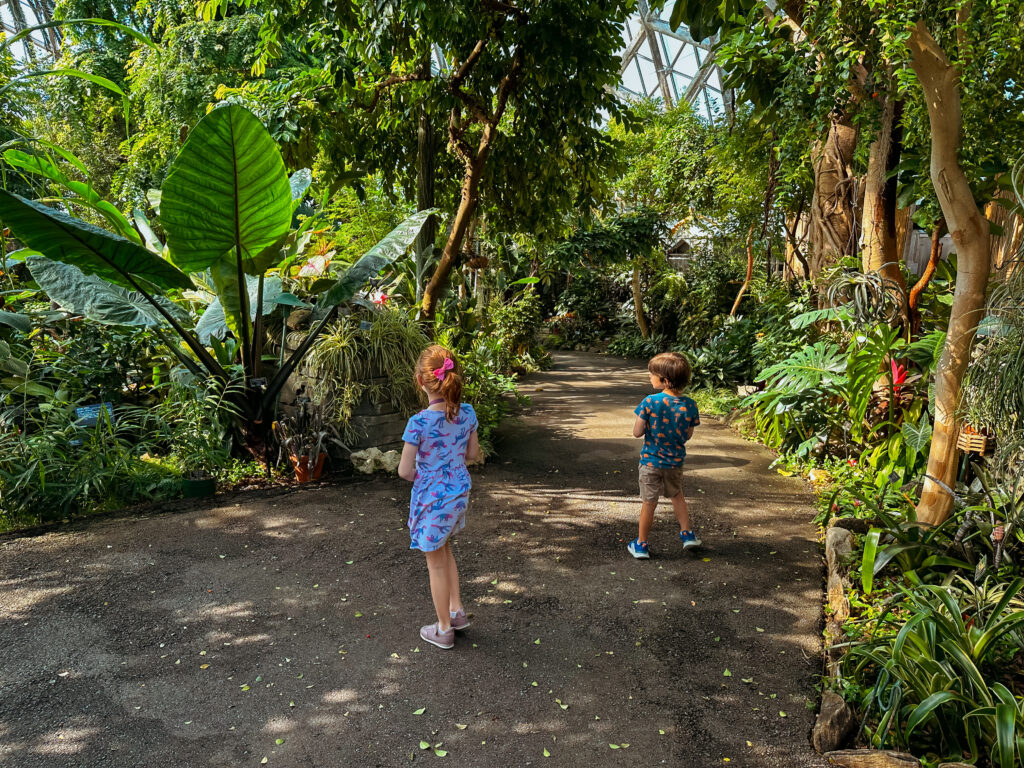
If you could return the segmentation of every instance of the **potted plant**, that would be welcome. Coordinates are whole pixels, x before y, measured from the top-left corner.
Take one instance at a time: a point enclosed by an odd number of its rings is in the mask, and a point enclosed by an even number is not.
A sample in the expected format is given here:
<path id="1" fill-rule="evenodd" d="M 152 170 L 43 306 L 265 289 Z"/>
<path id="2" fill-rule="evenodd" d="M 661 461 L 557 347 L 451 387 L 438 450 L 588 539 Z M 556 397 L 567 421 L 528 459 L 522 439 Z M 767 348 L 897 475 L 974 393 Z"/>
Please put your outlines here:
<path id="1" fill-rule="evenodd" d="M 327 445 L 331 442 L 341 445 L 335 427 L 327 422 L 323 408 L 304 397 L 298 400 L 295 408 L 273 423 L 273 428 L 282 451 L 287 454 L 294 468 L 297 482 L 306 482 L 319 479 L 322 473 L 327 454 Z"/>

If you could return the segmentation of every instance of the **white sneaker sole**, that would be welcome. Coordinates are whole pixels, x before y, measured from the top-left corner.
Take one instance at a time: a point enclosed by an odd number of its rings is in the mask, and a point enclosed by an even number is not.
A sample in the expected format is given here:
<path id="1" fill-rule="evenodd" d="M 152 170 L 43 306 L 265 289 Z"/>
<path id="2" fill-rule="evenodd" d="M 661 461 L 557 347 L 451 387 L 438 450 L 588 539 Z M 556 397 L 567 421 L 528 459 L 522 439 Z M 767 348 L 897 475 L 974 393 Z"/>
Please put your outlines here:
<path id="1" fill-rule="evenodd" d="M 650 559 L 649 553 L 637 553 L 630 550 L 626 550 L 636 559 Z"/>
<path id="2" fill-rule="evenodd" d="M 442 649 L 452 649 L 454 646 L 454 642 L 450 644 L 445 645 L 435 640 L 431 639 L 425 635 L 421 631 L 420 635 L 422 640 L 435 646 Z"/>
<path id="3" fill-rule="evenodd" d="M 699 540 L 687 541 L 683 542 L 683 549 L 697 548 L 702 546 L 702 542 L 698 539 Z"/>

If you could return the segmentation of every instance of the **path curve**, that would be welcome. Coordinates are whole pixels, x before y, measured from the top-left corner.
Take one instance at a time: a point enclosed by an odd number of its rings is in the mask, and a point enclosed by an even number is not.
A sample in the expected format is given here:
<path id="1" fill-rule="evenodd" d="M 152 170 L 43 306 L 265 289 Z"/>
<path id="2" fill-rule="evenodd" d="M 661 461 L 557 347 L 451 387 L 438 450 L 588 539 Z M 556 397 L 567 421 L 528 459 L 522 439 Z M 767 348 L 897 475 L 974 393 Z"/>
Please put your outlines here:
<path id="1" fill-rule="evenodd" d="M 182 766 L 310 766 L 401 766 L 440 759 L 419 748 L 422 741 L 448 753 L 436 765 L 496 766 L 823 766 L 807 745 L 820 655 L 822 575 L 809 495 L 801 482 L 770 471 L 770 455 L 708 419 L 689 444 L 687 495 L 706 548 L 698 555 L 680 552 L 667 507 L 653 529 L 651 561 L 633 561 L 623 547 L 635 535 L 637 442 L 629 437 L 633 407 L 649 391 L 643 366 L 592 355 L 558 353 L 552 370 L 523 381 L 534 405 L 503 430 L 500 455 L 475 474 L 471 518 L 455 547 L 474 624 L 451 653 L 420 643 L 415 630 L 430 614 L 423 558 L 407 550 L 407 485 L 395 480 L 314 489 L 258 500 L 231 500 L 190 512 L 88 522 L 50 534 L 0 541 L 0 765 L 11 768 L 161 764 Z"/>

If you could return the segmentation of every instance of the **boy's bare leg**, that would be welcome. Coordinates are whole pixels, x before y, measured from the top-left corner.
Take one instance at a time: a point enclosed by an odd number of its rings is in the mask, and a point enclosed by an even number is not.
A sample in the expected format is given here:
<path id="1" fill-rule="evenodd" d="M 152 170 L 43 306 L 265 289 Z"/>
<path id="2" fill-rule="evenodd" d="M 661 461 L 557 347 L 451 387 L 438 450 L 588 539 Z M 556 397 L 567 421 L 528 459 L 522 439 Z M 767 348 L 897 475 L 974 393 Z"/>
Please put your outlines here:
<path id="1" fill-rule="evenodd" d="M 687 503 L 683 493 L 681 492 L 674 497 L 672 497 L 671 502 L 673 507 L 673 511 L 679 523 L 681 531 L 687 531 L 691 530 Z"/>
<path id="2" fill-rule="evenodd" d="M 448 567 L 449 603 L 449 611 L 455 611 L 463 610 L 463 605 L 461 599 L 458 572 L 450 542 L 447 542 L 444 548 L 447 552 L 449 562 Z"/>
<path id="3" fill-rule="evenodd" d="M 646 543 L 653 524 L 654 516 L 657 505 L 657 500 L 652 501 L 643 501 L 639 519 L 639 526 L 638 541 L 641 543 Z"/>
<path id="4" fill-rule="evenodd" d="M 450 582 L 449 575 L 450 553 L 443 547 L 437 550 L 425 553 L 428 569 L 431 592 L 438 621 L 438 627 L 441 632 L 448 632 L 451 628 L 449 611 L 450 599 Z"/>

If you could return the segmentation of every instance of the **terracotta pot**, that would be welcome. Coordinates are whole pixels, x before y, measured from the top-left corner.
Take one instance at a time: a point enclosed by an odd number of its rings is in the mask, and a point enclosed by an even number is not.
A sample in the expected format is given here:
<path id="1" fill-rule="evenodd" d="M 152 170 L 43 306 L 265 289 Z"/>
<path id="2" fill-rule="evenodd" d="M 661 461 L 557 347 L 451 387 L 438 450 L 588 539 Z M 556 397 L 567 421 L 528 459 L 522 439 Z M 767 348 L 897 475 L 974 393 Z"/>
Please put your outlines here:
<path id="1" fill-rule="evenodd" d="M 294 466 L 296 481 L 300 483 L 309 482 L 320 478 L 322 473 L 326 457 L 326 453 L 320 453 L 314 465 L 310 466 L 309 455 L 295 456 L 289 456 Z"/>

